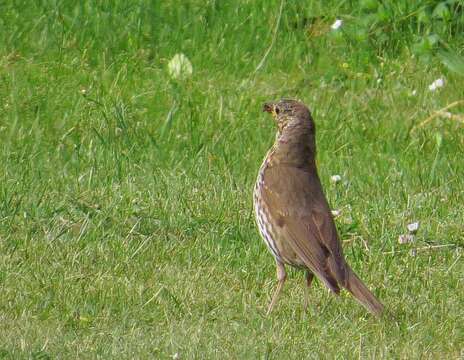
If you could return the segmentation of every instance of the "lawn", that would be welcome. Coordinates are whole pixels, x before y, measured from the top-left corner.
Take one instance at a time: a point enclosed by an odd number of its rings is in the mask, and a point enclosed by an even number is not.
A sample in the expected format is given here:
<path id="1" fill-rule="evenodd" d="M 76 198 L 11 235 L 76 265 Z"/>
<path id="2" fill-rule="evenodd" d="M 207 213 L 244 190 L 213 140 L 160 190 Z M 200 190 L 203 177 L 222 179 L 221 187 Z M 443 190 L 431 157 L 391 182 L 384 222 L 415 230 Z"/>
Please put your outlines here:
<path id="1" fill-rule="evenodd" d="M 375 1 L 207 1 L 92 0 L 86 1 L 3 1 L 0 8 L 0 358 L 9 359 L 134 359 L 191 359 L 456 358 L 464 357 L 464 184 L 464 65 L 458 50 L 464 48 L 464 14 L 459 1 L 398 1 L 391 5 Z M 271 316 L 264 316 L 276 283 L 274 260 L 258 235 L 252 211 L 252 191 L 258 168 L 275 135 L 275 125 L 262 110 L 263 102 L 284 97 L 299 98 L 311 108 L 317 127 L 318 163 L 320 176 L 332 209 L 341 211 L 336 221 L 348 261 L 389 310 L 383 319 L 373 318 L 345 292 L 337 299 L 318 282 L 312 289 L 309 310 L 303 311 L 304 273 L 292 270 L 279 302 Z M 192 65 L 192 72 L 182 71 L 177 78 L 168 71 L 171 58 L 182 52 Z M 413 221 L 421 224 L 412 244 L 399 244 L 398 238 Z M 337 18 L 343 21 L 339 29 L 330 28 Z M 443 79 L 443 86 L 429 88 L 438 79 Z M 341 175 L 338 184 L 330 181 L 332 175 Z"/>

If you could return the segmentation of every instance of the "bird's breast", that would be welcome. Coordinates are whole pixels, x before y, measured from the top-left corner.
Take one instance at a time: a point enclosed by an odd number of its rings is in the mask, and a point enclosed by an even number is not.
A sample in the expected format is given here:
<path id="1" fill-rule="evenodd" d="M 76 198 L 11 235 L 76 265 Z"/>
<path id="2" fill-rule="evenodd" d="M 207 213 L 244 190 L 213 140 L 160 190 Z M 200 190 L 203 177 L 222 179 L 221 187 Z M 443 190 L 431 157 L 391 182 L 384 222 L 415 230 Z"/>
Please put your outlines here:
<path id="1" fill-rule="evenodd" d="M 260 234 L 267 246 L 269 250 L 278 261 L 292 266 L 299 267 L 304 266 L 304 264 L 293 250 L 285 238 L 284 229 L 285 223 L 283 218 L 273 216 L 272 213 L 278 213 L 279 209 L 270 209 L 264 198 L 264 189 L 266 185 L 265 169 L 270 165 L 270 158 L 268 153 L 259 171 L 254 190 L 253 199 L 256 221 Z"/>

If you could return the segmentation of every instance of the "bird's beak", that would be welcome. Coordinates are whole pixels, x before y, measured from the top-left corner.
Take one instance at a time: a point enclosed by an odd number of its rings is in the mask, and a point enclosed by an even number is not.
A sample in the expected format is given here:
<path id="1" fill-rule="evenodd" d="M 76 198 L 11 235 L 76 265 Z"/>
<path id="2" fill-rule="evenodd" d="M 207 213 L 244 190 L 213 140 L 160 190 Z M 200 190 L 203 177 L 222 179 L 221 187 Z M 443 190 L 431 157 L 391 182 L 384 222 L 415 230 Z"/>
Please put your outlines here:
<path id="1" fill-rule="evenodd" d="M 263 112 L 267 112 L 272 114 L 275 118 L 277 115 L 275 109 L 275 104 L 273 103 L 265 103 L 263 106 Z"/>
<path id="2" fill-rule="evenodd" d="M 273 110 L 273 104 L 271 103 L 265 103 L 263 106 L 263 112 L 267 112 L 271 113 Z"/>

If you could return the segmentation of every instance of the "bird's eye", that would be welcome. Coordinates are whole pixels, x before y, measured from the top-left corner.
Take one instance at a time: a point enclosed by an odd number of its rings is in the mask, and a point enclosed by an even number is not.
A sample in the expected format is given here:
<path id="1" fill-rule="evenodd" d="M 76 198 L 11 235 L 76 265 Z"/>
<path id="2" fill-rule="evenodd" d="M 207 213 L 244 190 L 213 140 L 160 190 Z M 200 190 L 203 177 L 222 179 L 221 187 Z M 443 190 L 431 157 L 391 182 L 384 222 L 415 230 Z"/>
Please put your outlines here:
<path id="1" fill-rule="evenodd" d="M 277 107 L 276 106 L 274 110 L 276 114 L 279 114 L 280 113 L 280 109 Z"/>

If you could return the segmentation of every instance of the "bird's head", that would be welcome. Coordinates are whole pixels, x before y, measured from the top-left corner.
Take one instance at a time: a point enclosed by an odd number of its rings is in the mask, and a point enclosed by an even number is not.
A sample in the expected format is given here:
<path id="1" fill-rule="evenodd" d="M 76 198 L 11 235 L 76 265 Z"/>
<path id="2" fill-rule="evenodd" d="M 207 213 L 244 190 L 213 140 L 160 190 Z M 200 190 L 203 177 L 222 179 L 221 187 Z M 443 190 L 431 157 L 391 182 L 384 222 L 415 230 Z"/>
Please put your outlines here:
<path id="1" fill-rule="evenodd" d="M 290 125 L 300 127 L 305 127 L 313 129 L 314 127 L 309 110 L 302 102 L 295 100 L 287 99 L 283 99 L 278 101 L 265 103 L 262 110 L 272 114 L 274 119 L 277 123 L 279 134 L 282 134 L 284 130 Z"/>

